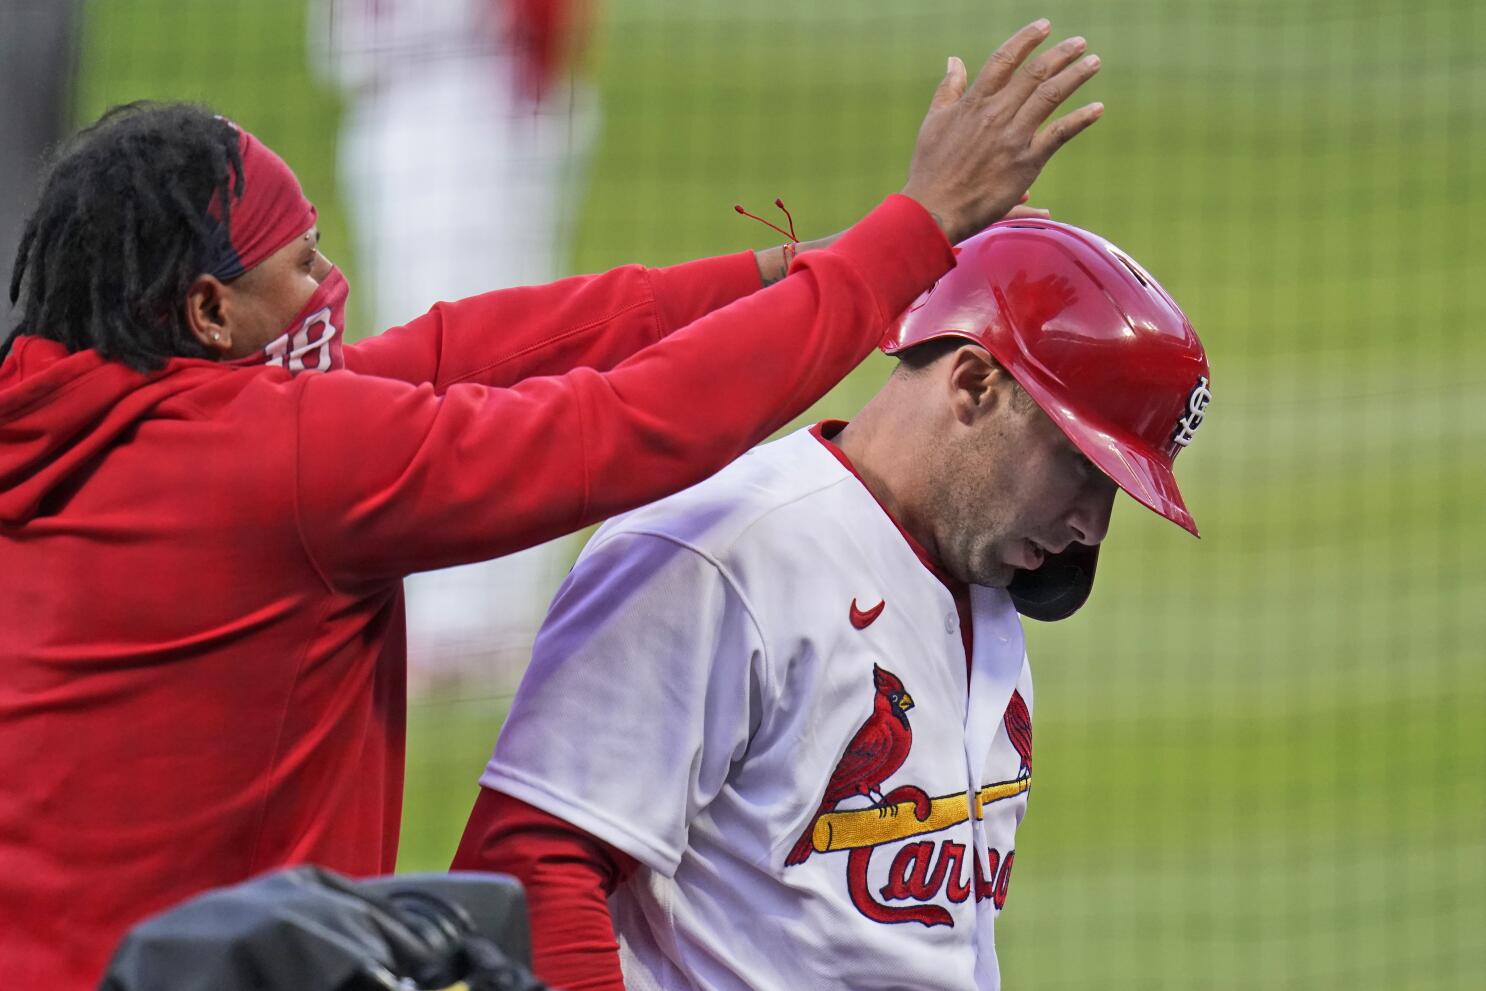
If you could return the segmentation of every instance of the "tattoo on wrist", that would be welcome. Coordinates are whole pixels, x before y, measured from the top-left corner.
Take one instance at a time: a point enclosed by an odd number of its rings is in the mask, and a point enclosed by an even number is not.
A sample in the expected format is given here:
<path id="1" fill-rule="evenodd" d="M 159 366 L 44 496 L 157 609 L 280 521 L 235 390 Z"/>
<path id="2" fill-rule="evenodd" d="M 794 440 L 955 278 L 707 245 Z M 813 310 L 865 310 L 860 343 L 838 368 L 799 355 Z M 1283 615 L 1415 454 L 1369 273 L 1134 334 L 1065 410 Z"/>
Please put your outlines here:
<path id="1" fill-rule="evenodd" d="M 780 281 L 788 272 L 788 260 L 781 258 L 781 249 L 765 249 L 757 253 L 762 287 L 768 287 Z"/>

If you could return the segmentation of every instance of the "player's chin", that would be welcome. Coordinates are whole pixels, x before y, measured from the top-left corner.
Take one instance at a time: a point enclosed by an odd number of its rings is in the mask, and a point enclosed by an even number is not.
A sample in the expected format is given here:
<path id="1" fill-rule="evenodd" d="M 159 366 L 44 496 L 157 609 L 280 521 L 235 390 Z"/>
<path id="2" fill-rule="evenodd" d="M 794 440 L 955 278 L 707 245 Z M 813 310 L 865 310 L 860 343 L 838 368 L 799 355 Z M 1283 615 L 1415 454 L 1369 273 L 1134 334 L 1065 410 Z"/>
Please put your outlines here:
<path id="1" fill-rule="evenodd" d="M 961 576 L 970 583 L 990 587 L 1008 587 L 1019 571 L 1037 570 L 1044 562 L 1044 552 L 1040 546 L 1030 541 L 1018 539 L 995 542 L 983 548 L 981 552 L 973 557 L 974 563 L 967 576 Z"/>
<path id="2" fill-rule="evenodd" d="M 1008 562 L 1004 553 L 998 552 L 996 548 L 987 548 L 987 553 L 979 557 L 974 567 L 970 569 L 971 574 L 965 578 L 969 583 L 987 587 L 1003 588 L 1010 584 L 1018 569 L 1016 565 Z"/>

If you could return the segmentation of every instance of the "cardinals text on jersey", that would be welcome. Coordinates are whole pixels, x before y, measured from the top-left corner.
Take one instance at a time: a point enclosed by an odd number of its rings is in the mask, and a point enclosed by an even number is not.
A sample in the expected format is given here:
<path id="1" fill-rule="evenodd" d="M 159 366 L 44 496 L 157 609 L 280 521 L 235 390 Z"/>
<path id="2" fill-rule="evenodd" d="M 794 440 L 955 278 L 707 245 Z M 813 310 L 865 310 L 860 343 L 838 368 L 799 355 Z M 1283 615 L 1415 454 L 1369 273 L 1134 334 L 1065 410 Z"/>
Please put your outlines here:
<path id="1" fill-rule="evenodd" d="M 881 783 L 903 766 L 913 741 L 907 713 L 915 703 L 894 674 L 874 665 L 874 711 L 854 735 L 829 779 L 820 807 L 785 861 L 787 867 L 802 863 L 814 852 L 851 851 L 846 867 L 847 887 L 854 906 L 865 917 L 883 924 L 915 922 L 928 926 L 955 924 L 948 911 L 929 903 L 895 907 L 890 902 L 930 903 L 942 894 L 954 903 L 963 903 L 973 893 L 977 901 L 991 898 L 998 911 L 1005 906 L 1015 851 L 989 850 L 987 865 L 954 840 L 899 842 L 940 832 L 973 816 L 979 819 L 986 805 L 1025 793 L 1030 787 L 1031 733 L 1030 713 L 1019 692 L 1013 691 L 1003 722 L 1005 731 L 1022 762 L 1016 778 L 984 786 L 973 794 L 967 792 L 931 797 L 913 784 L 903 784 L 884 796 Z M 873 851 L 891 844 L 896 846 L 885 885 L 875 894 L 869 883 Z M 841 800 L 860 795 L 874 800 L 874 807 L 840 814 L 833 812 Z"/>

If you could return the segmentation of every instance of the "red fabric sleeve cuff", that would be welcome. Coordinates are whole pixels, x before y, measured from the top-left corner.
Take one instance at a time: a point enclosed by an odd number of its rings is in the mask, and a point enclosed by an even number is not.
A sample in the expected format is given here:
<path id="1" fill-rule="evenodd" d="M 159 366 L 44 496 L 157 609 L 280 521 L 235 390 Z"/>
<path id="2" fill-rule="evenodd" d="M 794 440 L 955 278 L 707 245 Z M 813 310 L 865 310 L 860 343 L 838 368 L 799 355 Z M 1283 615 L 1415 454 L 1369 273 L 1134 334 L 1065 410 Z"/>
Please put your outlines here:
<path id="1" fill-rule="evenodd" d="M 648 269 L 663 337 L 711 312 L 760 289 L 762 285 L 757 262 L 752 250 L 717 257 L 702 259 L 662 268 Z"/>
<path id="2" fill-rule="evenodd" d="M 457 870 L 482 870 L 508 874 L 518 879 L 526 891 L 532 942 L 533 970 L 546 984 L 569 991 L 624 991 L 617 946 L 606 896 L 638 866 L 634 859 L 563 820 L 508 795 L 482 787 L 451 868 Z"/>
<path id="3" fill-rule="evenodd" d="M 864 218 L 848 230 L 827 250 L 848 260 L 864 277 L 866 284 L 872 288 L 884 322 L 889 323 L 897 318 L 924 290 L 956 264 L 952 247 L 934 219 L 916 200 L 894 193 Z M 798 257 L 796 266 L 809 265 L 813 252 Z"/>

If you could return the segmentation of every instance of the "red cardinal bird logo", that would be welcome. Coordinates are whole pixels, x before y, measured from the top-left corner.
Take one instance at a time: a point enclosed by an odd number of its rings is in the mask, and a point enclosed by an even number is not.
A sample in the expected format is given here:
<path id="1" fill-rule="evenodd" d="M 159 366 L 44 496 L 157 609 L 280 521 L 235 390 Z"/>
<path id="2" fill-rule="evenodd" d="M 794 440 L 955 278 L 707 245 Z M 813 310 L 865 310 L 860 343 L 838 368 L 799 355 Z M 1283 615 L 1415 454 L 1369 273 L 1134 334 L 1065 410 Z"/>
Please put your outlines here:
<path id="1" fill-rule="evenodd" d="M 875 692 L 873 712 L 853 736 L 830 778 L 820 805 L 786 859 L 786 867 L 802 863 L 811 855 L 814 826 L 819 816 L 833 810 L 840 801 L 853 796 L 867 796 L 880 806 L 885 800 L 881 790 L 882 783 L 902 766 L 910 750 L 913 736 L 906 713 L 914 707 L 913 700 L 896 675 L 874 664 L 873 677 Z"/>
<path id="2" fill-rule="evenodd" d="M 1032 755 L 1032 726 L 1030 712 L 1023 698 L 1018 691 L 1014 690 L 1004 716 L 1004 724 L 1010 741 L 1020 757 L 1019 779 L 1030 776 Z"/>

